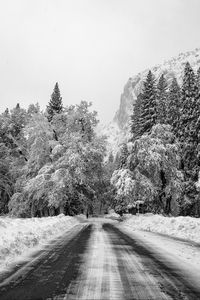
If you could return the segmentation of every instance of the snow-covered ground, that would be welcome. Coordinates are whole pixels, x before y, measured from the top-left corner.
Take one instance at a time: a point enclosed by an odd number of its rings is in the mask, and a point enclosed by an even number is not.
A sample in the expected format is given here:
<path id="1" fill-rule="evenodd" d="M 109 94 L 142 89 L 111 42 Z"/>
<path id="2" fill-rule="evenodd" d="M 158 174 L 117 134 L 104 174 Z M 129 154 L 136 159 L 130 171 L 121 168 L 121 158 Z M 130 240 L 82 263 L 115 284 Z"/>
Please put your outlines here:
<path id="1" fill-rule="evenodd" d="M 149 249 L 157 250 L 159 256 L 162 253 L 180 267 L 193 277 L 193 280 L 200 279 L 200 273 L 200 219 L 189 217 L 165 217 L 158 215 L 145 214 L 147 215 L 133 216 L 128 215 L 125 221 L 119 224 L 119 227 L 130 235 L 133 235 L 133 238 L 138 238 L 147 245 Z"/>
<path id="2" fill-rule="evenodd" d="M 25 219 L 4 217 L 0 217 L 0 271 L 4 271 L 14 263 L 23 257 L 25 257 L 30 254 L 35 250 L 39 250 L 44 244 L 57 237 L 67 231 L 73 226 L 79 223 L 78 217 L 77 218 L 62 215 L 53 217 L 35 218 L 29 218 Z"/>
<path id="3" fill-rule="evenodd" d="M 135 216 L 130 216 L 123 222 L 123 226 L 130 228 L 133 230 L 143 230 L 166 235 L 186 240 L 187 241 L 191 241 L 196 243 L 200 243 L 200 218 L 184 217 L 181 216 L 177 217 L 165 217 L 160 215 L 147 214 L 143 215 Z"/>

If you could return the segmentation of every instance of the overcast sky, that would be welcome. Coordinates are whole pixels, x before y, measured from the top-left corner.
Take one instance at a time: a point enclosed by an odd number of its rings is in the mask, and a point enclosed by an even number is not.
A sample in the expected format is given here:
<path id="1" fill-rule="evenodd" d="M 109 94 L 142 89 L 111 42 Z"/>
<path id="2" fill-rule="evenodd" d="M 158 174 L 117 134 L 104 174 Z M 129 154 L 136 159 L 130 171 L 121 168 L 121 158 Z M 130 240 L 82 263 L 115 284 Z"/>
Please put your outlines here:
<path id="1" fill-rule="evenodd" d="M 163 61 L 182 52 L 200 47 L 200 0 L 20 0 L 0 0 L 1 5 L 0 16 L 0 101 L 1 105 L 0 111 L 13 107 L 18 102 L 25 108 L 31 103 L 38 102 L 43 110 L 49 100 L 56 81 L 59 83 L 64 105 L 78 103 L 82 100 L 92 101 L 95 109 L 99 112 L 100 119 L 104 121 L 110 121 L 119 105 L 120 95 L 128 78 L 136 73 Z"/>

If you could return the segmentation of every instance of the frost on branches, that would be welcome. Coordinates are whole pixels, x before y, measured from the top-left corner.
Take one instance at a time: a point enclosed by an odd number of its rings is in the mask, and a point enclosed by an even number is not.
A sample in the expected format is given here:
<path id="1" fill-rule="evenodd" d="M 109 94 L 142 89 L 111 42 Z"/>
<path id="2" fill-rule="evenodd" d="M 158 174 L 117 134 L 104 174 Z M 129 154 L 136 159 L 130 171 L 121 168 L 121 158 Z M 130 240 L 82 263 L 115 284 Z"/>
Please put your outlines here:
<path id="1" fill-rule="evenodd" d="M 146 134 L 144 135 L 129 146 L 129 155 L 127 159 L 127 168 L 125 169 L 116 170 L 112 175 L 111 182 L 116 189 L 116 198 L 119 204 L 123 206 L 127 206 L 134 203 L 138 200 L 144 201 L 148 211 L 150 211 L 176 215 L 179 213 L 179 205 L 183 190 L 183 176 L 179 168 L 180 163 L 179 150 L 179 145 L 176 143 L 175 138 L 171 131 L 171 127 L 168 125 L 157 125 L 153 126 L 150 135 Z"/>
<path id="2" fill-rule="evenodd" d="M 9 203 L 9 210 L 12 215 L 21 217 L 54 215 L 60 213 L 64 213 L 70 215 L 78 214 L 90 208 L 91 213 L 97 197 L 97 188 L 99 187 L 105 153 L 105 138 L 100 136 L 98 138 L 93 130 L 98 122 L 96 118 L 96 112 L 90 112 L 88 108 L 92 105 L 82 101 L 80 105 L 72 106 L 68 107 L 64 112 L 53 116 L 52 123 L 48 122 L 45 116 L 41 114 L 37 114 L 32 117 L 24 129 L 24 133 L 26 140 L 27 150 L 27 161 L 22 166 L 20 170 L 20 175 L 16 181 L 15 187 L 15 191 Z"/>

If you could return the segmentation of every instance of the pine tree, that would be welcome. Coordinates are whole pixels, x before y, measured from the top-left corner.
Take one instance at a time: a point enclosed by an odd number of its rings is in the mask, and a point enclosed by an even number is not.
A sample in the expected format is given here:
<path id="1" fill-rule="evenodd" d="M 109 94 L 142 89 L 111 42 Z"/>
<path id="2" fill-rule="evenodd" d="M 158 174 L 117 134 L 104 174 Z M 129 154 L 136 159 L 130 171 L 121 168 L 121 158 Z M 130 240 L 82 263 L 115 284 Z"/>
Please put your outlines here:
<path id="1" fill-rule="evenodd" d="M 177 135 L 179 138 L 182 150 L 182 165 L 184 174 L 185 184 L 184 199 L 188 200 L 184 203 L 185 209 L 184 207 L 183 213 L 189 214 L 194 210 L 197 203 L 198 192 L 195 183 L 198 178 L 199 169 L 198 146 L 198 132 L 197 128 L 200 111 L 200 102 L 199 93 L 197 85 L 196 78 L 194 72 L 189 63 L 186 63 L 181 91 L 181 102 L 180 117 L 179 119 Z"/>
<path id="2" fill-rule="evenodd" d="M 185 67 L 182 87 L 181 92 L 181 103 L 180 116 L 178 128 L 179 129 L 178 134 L 180 141 L 184 143 L 189 142 L 195 142 L 196 138 L 196 124 L 198 116 L 197 115 L 196 111 L 197 107 L 198 91 L 195 75 L 193 70 L 188 62 L 187 62 Z"/>
<path id="3" fill-rule="evenodd" d="M 141 105 L 140 126 L 140 135 L 150 131 L 153 125 L 155 125 L 157 121 L 157 114 L 156 95 L 155 80 L 153 75 L 151 71 L 149 71 L 149 72 L 146 79 L 143 84 L 144 85 L 143 90 L 141 96 Z"/>
<path id="4" fill-rule="evenodd" d="M 120 157 L 119 152 L 117 152 L 114 159 L 114 168 L 115 170 L 120 168 Z"/>
<path id="5" fill-rule="evenodd" d="M 167 89 L 168 87 L 167 82 L 163 74 L 162 74 L 159 79 L 157 86 L 157 105 L 158 117 L 158 121 L 161 125 L 162 124 L 166 123 L 166 119 L 167 99 Z"/>
<path id="6" fill-rule="evenodd" d="M 51 98 L 48 105 L 47 106 L 47 117 L 49 122 L 50 122 L 55 114 L 58 114 L 62 112 L 63 108 L 62 101 L 62 97 L 61 97 L 59 88 L 58 83 L 56 83 L 54 89 L 53 94 L 52 92 Z"/>
<path id="7" fill-rule="evenodd" d="M 174 77 L 169 88 L 168 98 L 167 100 L 166 119 L 166 123 L 172 126 L 173 127 L 173 131 L 175 134 L 176 136 L 177 132 L 177 128 L 179 120 L 180 110 L 180 88 L 175 77 Z"/>
<path id="8" fill-rule="evenodd" d="M 200 66 L 197 71 L 197 85 L 200 91 Z"/>
<path id="9" fill-rule="evenodd" d="M 139 94 L 137 97 L 135 104 L 133 106 L 133 112 L 131 116 L 131 127 L 132 139 L 133 141 L 139 137 L 140 137 L 140 122 L 141 110 L 141 106 L 142 94 Z"/>
<path id="10" fill-rule="evenodd" d="M 127 158 L 129 153 L 128 152 L 127 144 L 125 143 L 123 143 L 120 148 L 119 164 L 119 167 L 122 168 L 126 166 Z"/>

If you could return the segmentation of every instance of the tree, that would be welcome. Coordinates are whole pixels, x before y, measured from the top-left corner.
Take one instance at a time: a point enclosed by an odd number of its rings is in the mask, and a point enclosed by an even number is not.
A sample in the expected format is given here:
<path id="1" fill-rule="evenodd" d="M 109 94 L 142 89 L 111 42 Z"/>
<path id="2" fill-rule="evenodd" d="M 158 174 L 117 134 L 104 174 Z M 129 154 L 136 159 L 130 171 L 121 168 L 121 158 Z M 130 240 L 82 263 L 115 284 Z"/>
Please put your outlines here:
<path id="1" fill-rule="evenodd" d="M 195 142 L 196 138 L 195 134 L 196 130 L 195 126 L 196 126 L 197 117 L 196 112 L 197 107 L 196 107 L 198 95 L 198 89 L 197 87 L 195 75 L 193 70 L 188 62 L 187 62 L 185 66 L 184 73 L 183 82 L 181 90 L 181 98 L 180 117 L 178 127 L 178 136 L 180 140 L 183 144 L 190 142 Z"/>
<path id="2" fill-rule="evenodd" d="M 161 125 L 162 124 L 166 123 L 166 119 L 167 99 L 167 89 L 168 87 L 167 82 L 163 74 L 162 74 L 159 79 L 157 86 L 157 107 L 158 121 Z"/>
<path id="3" fill-rule="evenodd" d="M 179 144 L 176 141 L 169 125 L 164 125 L 158 124 L 153 126 L 150 134 L 144 135 L 133 142 L 127 161 L 125 168 L 114 171 L 111 180 L 111 182 L 116 189 L 116 197 L 121 206 L 126 207 L 130 204 L 134 204 L 137 200 L 143 200 L 149 211 L 159 213 L 173 214 L 176 215 L 179 213 L 180 205 L 180 199 L 182 198 L 183 186 L 183 175 L 179 168 L 180 154 Z"/>
<path id="4" fill-rule="evenodd" d="M 25 126 L 27 122 L 27 114 L 25 109 L 21 108 L 19 103 L 17 103 L 16 107 L 10 111 L 10 122 L 9 131 L 11 135 L 15 138 L 19 139 L 22 133 L 22 130 Z"/>
<path id="5" fill-rule="evenodd" d="M 48 105 L 47 106 L 47 117 L 49 122 L 51 122 L 52 119 L 55 114 L 57 114 L 61 113 L 63 109 L 62 98 L 60 94 L 60 92 L 59 87 L 57 82 L 56 82 L 53 93 L 52 92 L 51 98 Z"/>
<path id="6" fill-rule="evenodd" d="M 166 119 L 166 123 L 172 126 L 173 127 L 173 131 L 176 135 L 177 134 L 176 130 L 178 125 L 180 114 L 180 96 L 181 96 L 180 92 L 180 88 L 175 77 L 174 77 L 169 88 L 168 98 L 167 103 L 167 110 Z"/>
<path id="7" fill-rule="evenodd" d="M 184 73 L 183 82 L 181 90 L 181 103 L 180 116 L 178 124 L 177 136 L 178 136 L 181 145 L 182 155 L 182 166 L 184 174 L 185 186 L 184 203 L 188 205 L 183 205 L 182 214 L 187 214 L 192 211 L 197 202 L 198 194 L 195 182 L 198 180 L 199 168 L 199 159 L 198 148 L 199 138 L 198 134 L 200 109 L 200 96 L 197 85 L 195 73 L 188 62 L 185 66 Z"/>
<path id="8" fill-rule="evenodd" d="M 153 75 L 151 71 L 149 71 L 146 79 L 143 84 L 143 88 L 141 96 L 141 105 L 140 126 L 140 135 L 142 135 L 147 132 L 150 132 L 152 126 L 156 124 L 157 120 L 157 112 L 156 95 L 155 80 Z"/>
<path id="9" fill-rule="evenodd" d="M 197 85 L 200 91 L 200 66 L 197 71 Z"/>
<path id="10" fill-rule="evenodd" d="M 8 148 L 6 147 L 4 143 L 0 143 L 0 214 L 3 213 L 7 213 L 8 211 L 8 203 L 12 195 L 13 191 L 13 186 L 14 188 L 13 181 L 11 171 L 11 163 L 10 152 Z"/>
<path id="11" fill-rule="evenodd" d="M 141 117 L 141 108 L 142 94 L 139 94 L 137 97 L 136 101 L 133 106 L 133 112 L 131 116 L 131 128 L 132 140 L 134 140 L 140 136 L 140 131 L 141 131 L 140 127 Z"/>
<path id="12" fill-rule="evenodd" d="M 35 114 L 41 113 L 40 112 L 40 108 L 39 103 L 35 103 L 37 104 L 30 104 L 28 108 L 27 113 L 30 117 L 34 115 Z"/>
<path id="13" fill-rule="evenodd" d="M 28 160 L 23 168 L 23 172 L 15 184 L 15 192 L 9 203 L 10 212 L 14 215 L 23 216 L 40 216 L 56 214 L 62 211 L 71 215 L 81 213 L 85 210 L 89 210 L 92 212 L 95 203 L 103 193 L 104 185 L 102 178 L 104 157 L 106 152 L 105 143 L 105 138 L 96 136 L 95 127 L 98 122 L 96 118 L 96 112 L 89 110 L 91 104 L 84 101 L 77 105 L 68 107 L 64 112 L 54 115 L 52 122 L 48 122 L 44 115 L 40 113 L 36 113 L 31 116 L 28 123 L 24 129 L 26 140 Z M 57 137 L 55 140 L 55 131 Z"/>
<path id="14" fill-rule="evenodd" d="M 122 168 L 126 166 L 126 163 L 128 155 L 128 151 L 127 144 L 125 143 L 123 143 L 120 148 L 119 155 L 119 167 Z"/>

